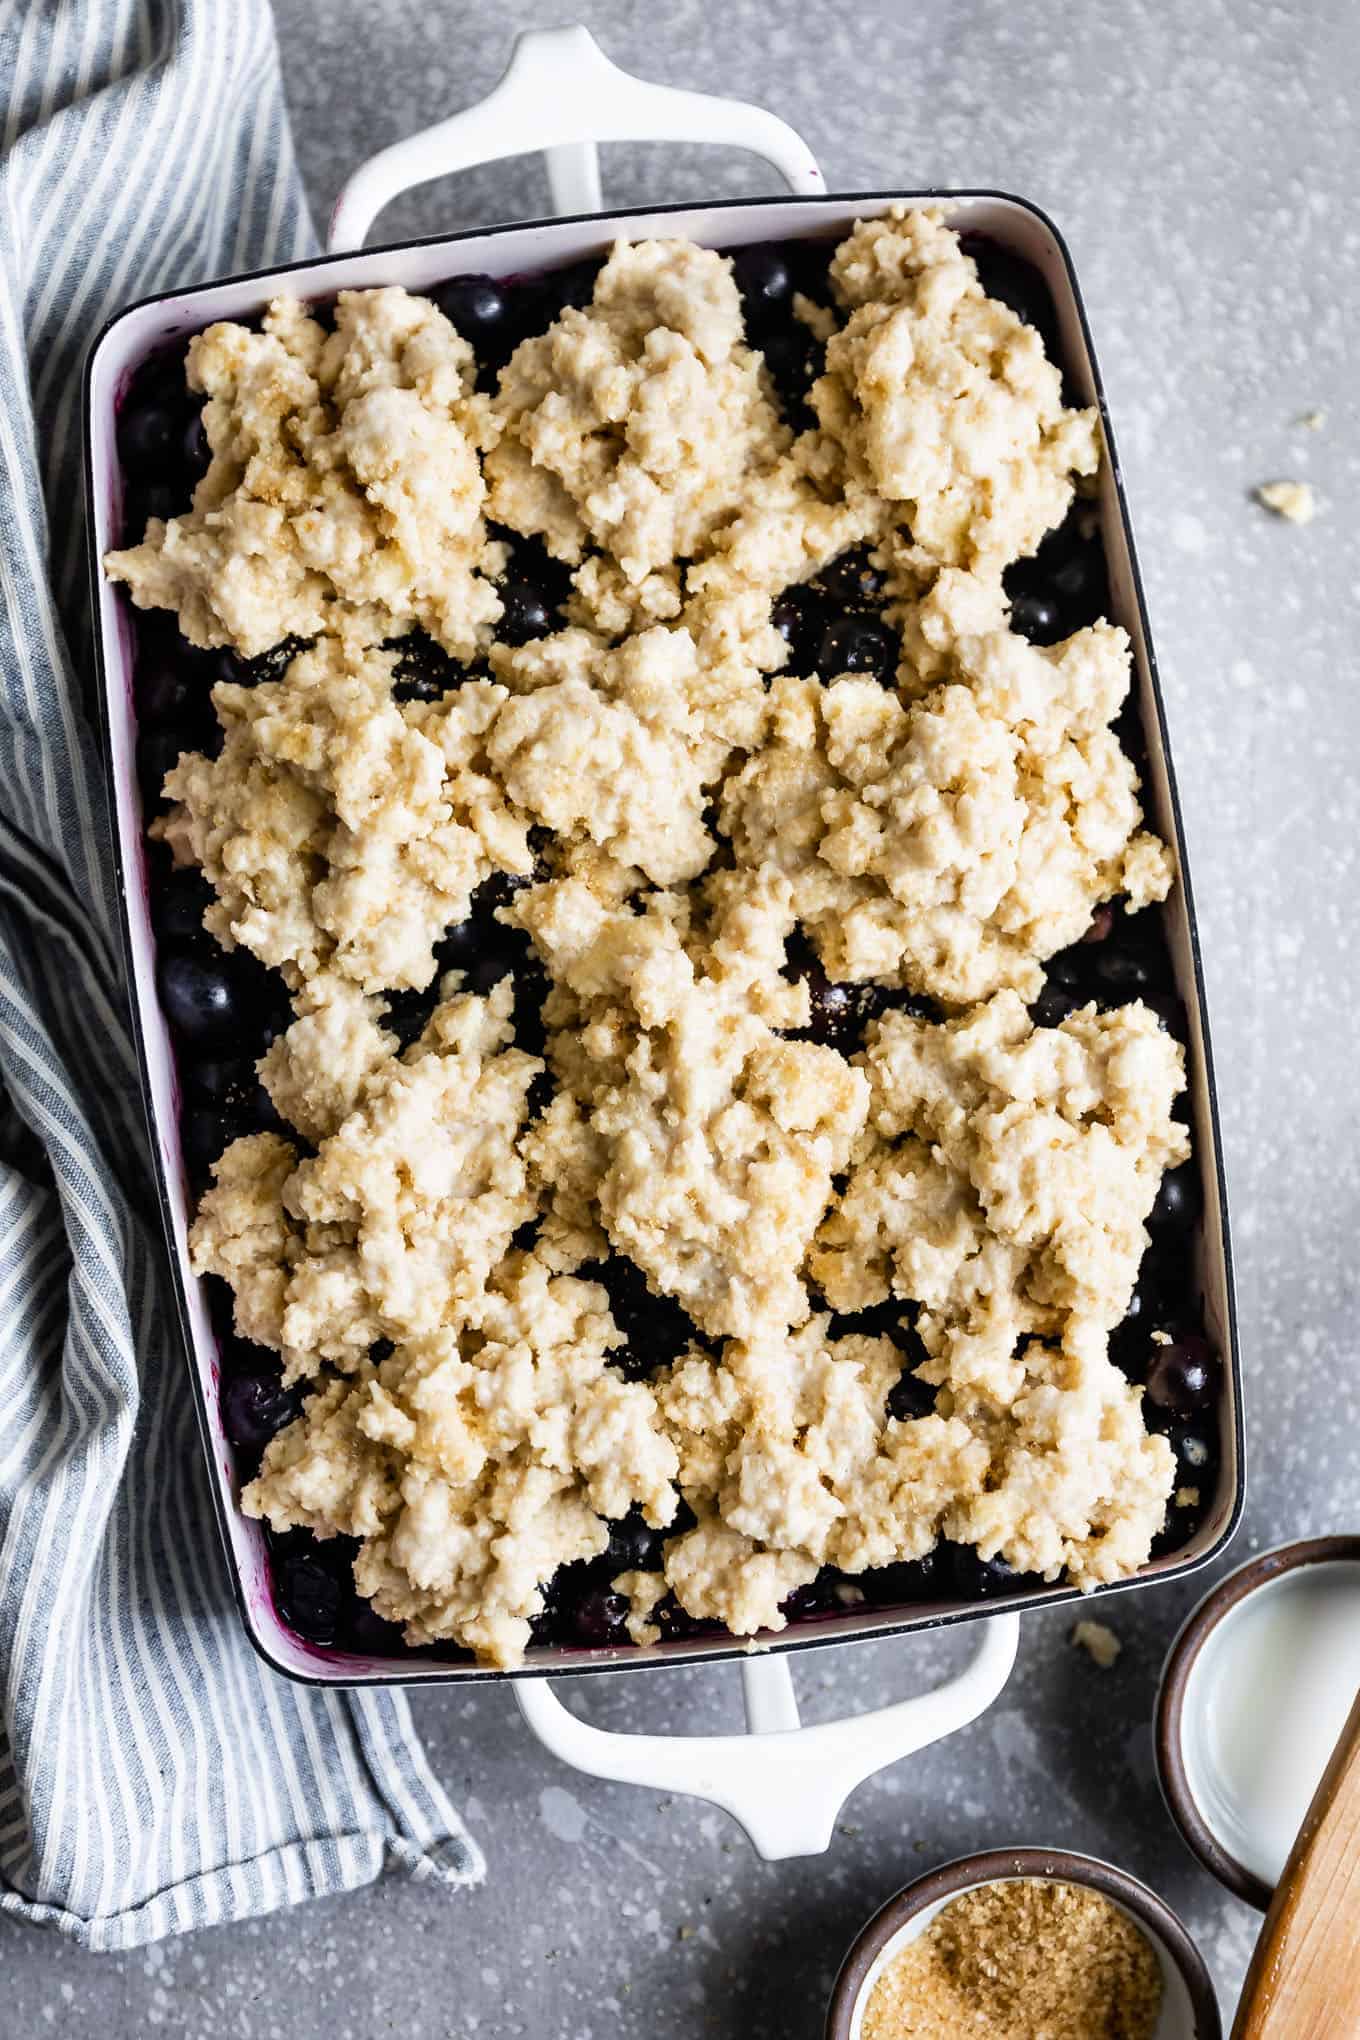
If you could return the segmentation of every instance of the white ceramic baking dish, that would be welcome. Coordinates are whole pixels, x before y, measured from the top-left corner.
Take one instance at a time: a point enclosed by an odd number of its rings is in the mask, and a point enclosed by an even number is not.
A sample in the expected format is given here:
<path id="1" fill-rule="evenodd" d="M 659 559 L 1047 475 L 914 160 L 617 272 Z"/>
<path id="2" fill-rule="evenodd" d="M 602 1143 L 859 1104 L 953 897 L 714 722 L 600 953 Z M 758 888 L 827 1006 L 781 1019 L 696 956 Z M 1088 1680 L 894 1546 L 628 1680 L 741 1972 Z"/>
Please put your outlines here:
<path id="1" fill-rule="evenodd" d="M 790 237 L 841 237 L 854 221 L 898 203 L 942 205 L 957 227 L 984 232 L 1034 265 L 1049 284 L 1078 401 L 1105 404 L 1069 254 L 1052 222 L 1028 202 L 992 191 L 826 194 L 815 160 L 793 130 L 760 109 L 641 83 L 611 66 L 583 28 L 524 36 L 503 82 L 486 102 L 376 157 L 352 178 L 335 210 L 328 253 L 307 262 L 191 288 L 134 305 L 114 318 L 93 347 L 86 374 L 86 446 L 93 590 L 105 736 L 133 1008 L 168 1255 L 225 1544 L 248 1634 L 267 1661 L 288 1677 L 320 1684 L 472 1682 L 510 1677 L 530 1725 L 561 1756 L 592 1773 L 705 1796 L 733 1811 L 768 1856 L 825 1848 L 842 1798 L 868 1773 L 968 1721 L 1000 1691 L 1016 1653 L 1016 1608 L 1078 1598 L 1062 1587 L 908 1612 L 861 1607 L 792 1627 L 747 1649 L 729 1638 L 695 1638 L 629 1652 L 538 1647 L 517 1674 L 429 1660 L 362 1658 L 304 1643 L 281 1622 L 269 1585 L 264 1534 L 236 1508 L 231 1449 L 218 1413 L 216 1336 L 187 1256 L 188 1192 L 178 1135 L 179 1088 L 170 1038 L 157 1001 L 135 752 L 131 627 L 122 595 L 101 576 L 99 558 L 122 534 L 114 414 L 132 373 L 150 351 L 219 319 L 250 317 L 282 288 L 309 298 L 394 282 L 418 292 L 460 272 L 509 276 L 559 267 L 604 250 L 616 235 L 684 235 L 716 248 Z M 1187 859 L 1148 627 L 1109 419 L 1100 505 L 1115 617 L 1130 631 L 1151 758 L 1145 799 L 1157 828 L 1174 846 L 1182 875 L 1168 911 L 1176 979 L 1189 1016 L 1190 1095 L 1205 1204 L 1201 1273 L 1208 1328 L 1224 1359 L 1221 1472 L 1212 1505 L 1190 1542 L 1107 1593 L 1189 1572 L 1221 1551 L 1240 1516 L 1243 1476 L 1239 1373 L 1220 1145 Z M 978 1653 L 960 1680 L 871 1715 L 800 1729 L 786 1655 L 804 1646 L 886 1636 L 985 1616 Z M 736 1656 L 742 1660 L 748 1725 L 748 1737 L 684 1738 L 603 1735 L 563 1707 L 541 1675 L 653 1667 Z M 465 166 L 543 149 L 560 218 L 358 252 L 376 212 L 402 189 Z M 717 142 L 749 148 L 779 170 L 791 195 L 613 214 L 602 211 L 594 143 L 643 138 Z"/>

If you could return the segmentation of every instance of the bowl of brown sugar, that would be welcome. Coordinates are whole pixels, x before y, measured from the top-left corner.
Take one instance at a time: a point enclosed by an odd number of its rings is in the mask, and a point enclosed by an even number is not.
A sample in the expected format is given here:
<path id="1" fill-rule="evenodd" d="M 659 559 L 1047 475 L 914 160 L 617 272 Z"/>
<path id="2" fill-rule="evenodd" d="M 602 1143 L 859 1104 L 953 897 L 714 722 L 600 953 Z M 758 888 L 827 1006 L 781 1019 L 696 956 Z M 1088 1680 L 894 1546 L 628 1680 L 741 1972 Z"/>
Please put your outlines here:
<path id="1" fill-rule="evenodd" d="M 1176 1915 L 1146 1886 L 1111 1864 L 1073 1853 L 1026 1848 L 974 1854 L 926 1874 L 892 1897 L 867 1924 L 847 1955 L 829 2002 L 826 2040 L 1001 2040 L 1221 2040 L 1222 2027 L 1213 1984 L 1200 1954 Z"/>

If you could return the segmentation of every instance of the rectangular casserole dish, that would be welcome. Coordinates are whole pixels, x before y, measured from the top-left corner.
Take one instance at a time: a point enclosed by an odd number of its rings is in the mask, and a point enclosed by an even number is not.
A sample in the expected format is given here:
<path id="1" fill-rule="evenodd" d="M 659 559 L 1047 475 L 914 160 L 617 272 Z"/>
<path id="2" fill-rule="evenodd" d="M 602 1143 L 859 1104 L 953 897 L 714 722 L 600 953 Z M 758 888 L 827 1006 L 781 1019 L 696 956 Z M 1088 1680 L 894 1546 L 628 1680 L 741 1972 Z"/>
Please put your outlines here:
<path id="1" fill-rule="evenodd" d="M 114 432 L 119 397 L 146 355 L 217 320 L 250 318 L 282 288 L 308 299 L 392 282 L 418 292 L 461 272 L 507 277 L 563 266 L 603 251 L 615 237 L 683 235 L 718 250 L 766 240 L 842 236 L 856 220 L 898 204 L 939 206 L 960 230 L 983 233 L 1039 270 L 1052 295 L 1076 402 L 1099 406 L 1108 454 L 1100 478 L 1099 509 L 1111 587 L 1111 613 L 1132 639 L 1139 704 L 1150 753 L 1143 798 L 1152 824 L 1173 848 L 1181 879 L 1164 910 L 1178 993 L 1188 1013 L 1188 1100 L 1205 1207 L 1197 1247 L 1206 1328 L 1223 1359 L 1219 1470 L 1212 1502 L 1189 1541 L 1101 1594 L 1183 1575 L 1216 1556 L 1241 1516 L 1243 1480 L 1240 1380 L 1220 1140 L 1188 861 L 1153 654 L 1115 446 L 1077 283 L 1065 245 L 1047 216 L 1026 201 L 999 192 L 920 190 L 829 196 L 821 193 L 574 216 L 318 258 L 146 300 L 120 313 L 96 340 L 87 365 L 85 417 L 88 505 L 99 688 L 126 955 L 153 1160 L 171 1273 L 222 1532 L 245 1628 L 265 1660 L 290 1678 L 322 1684 L 471 1682 L 691 1662 L 742 1655 L 748 1647 L 729 1636 L 673 1640 L 639 1651 L 536 1646 L 522 1669 L 510 1673 L 432 1658 L 365 1658 L 304 1642 L 283 1623 L 271 1592 L 264 1531 L 236 1507 L 233 1455 L 218 1414 L 218 1348 L 200 1283 L 190 1270 L 187 1237 L 191 1214 L 178 1133 L 178 1081 L 167 1026 L 158 1004 L 136 762 L 132 635 L 123 598 L 100 571 L 102 555 L 119 540 L 122 487 Z M 932 1603 L 918 1613 L 865 1606 L 791 1625 L 757 1646 L 777 1652 L 910 1631 L 1019 1607 L 1089 1599 L 1057 1584 L 970 1603 Z M 693 98 L 642 87 L 651 110 L 646 130 L 590 109 L 577 123 L 597 134 L 696 132 L 692 122 L 658 120 L 655 105 Z M 555 193 L 592 198 L 593 172 L 559 145 L 548 149 Z M 383 157 L 359 174 L 347 197 L 369 177 L 368 205 L 357 204 L 361 221 L 414 174 L 379 170 Z M 542 141 L 540 131 L 490 143 L 467 137 L 458 157 L 504 155 Z M 739 133 L 730 126 L 703 139 L 739 139 L 774 156 L 767 131 Z M 419 176 L 453 167 L 446 157 L 431 169 L 428 150 Z"/>

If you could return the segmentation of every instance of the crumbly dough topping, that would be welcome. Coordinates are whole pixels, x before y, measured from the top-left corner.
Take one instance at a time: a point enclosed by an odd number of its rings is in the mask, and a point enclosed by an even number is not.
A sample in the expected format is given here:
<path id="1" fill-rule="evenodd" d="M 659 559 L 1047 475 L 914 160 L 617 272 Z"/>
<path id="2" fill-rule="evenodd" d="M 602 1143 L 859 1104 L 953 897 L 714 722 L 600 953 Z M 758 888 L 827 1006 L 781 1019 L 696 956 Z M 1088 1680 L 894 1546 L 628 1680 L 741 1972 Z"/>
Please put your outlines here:
<path id="1" fill-rule="evenodd" d="M 219 1275 L 232 1284 L 238 1333 L 281 1352 L 288 1380 L 318 1375 L 324 1364 L 353 1371 L 377 1342 L 407 1340 L 479 1318 L 489 1277 L 510 1249 L 513 1233 L 536 1209 L 520 1147 L 528 1087 L 543 1064 L 510 1045 L 510 984 L 503 980 L 486 1000 L 456 993 L 437 1007 L 421 1039 L 405 1055 L 384 1057 L 362 1078 L 352 1109 L 311 1157 L 303 1157 L 282 1137 L 267 1133 L 236 1140 L 217 1163 L 190 1234 L 194 1269 Z M 334 1073 L 322 1067 L 304 1096 L 304 1116 L 318 1128 L 335 1107 Z M 290 1084 L 301 1085 L 300 1049 L 294 1044 Z"/>
<path id="2" fill-rule="evenodd" d="M 578 564 L 590 545 L 615 564 L 630 590 L 700 552 L 716 527 L 739 506 L 746 477 L 769 461 L 789 440 L 769 395 L 761 358 L 745 345 L 741 306 L 729 259 L 683 241 L 618 242 L 596 281 L 591 306 L 565 309 L 544 334 L 521 343 L 504 373 L 491 408 L 496 440 L 485 460 L 492 516 L 516 530 L 540 534 L 554 556 Z"/>
<path id="3" fill-rule="evenodd" d="M 475 1334 L 445 1324 L 401 1345 L 378 1365 L 364 1359 L 351 1377 L 331 1380 L 310 1400 L 306 1416 L 270 1443 L 261 1474 L 242 1495 L 245 1511 L 281 1527 L 306 1526 L 324 1536 L 346 1534 L 362 1539 L 355 1580 L 381 1615 L 403 1624 L 414 1643 L 457 1639 L 495 1663 L 514 1663 L 524 1653 L 543 1582 L 562 1564 L 597 1556 L 609 1542 L 607 1524 L 636 1504 L 657 1527 L 674 1515 L 676 1451 L 659 1426 L 654 1398 L 645 1386 L 625 1381 L 606 1361 L 620 1339 L 601 1286 L 553 1274 L 532 1254 L 507 1257 L 481 1300 Z"/>
<path id="4" fill-rule="evenodd" d="M 273 301 L 258 332 L 233 324 L 215 324 L 190 342 L 188 384 L 208 397 L 202 416 L 213 458 L 186 515 L 150 522 L 141 545 L 106 556 L 106 571 L 126 585 L 138 606 L 173 609 L 189 642 L 257 655 L 285 639 L 339 631 L 372 643 L 419 625 L 456 657 L 469 658 L 488 639 L 501 605 L 490 578 L 501 566 L 501 548 L 488 542 L 483 514 L 487 490 L 477 452 L 485 423 L 472 389 L 473 351 L 429 300 L 392 287 L 338 294 L 331 333 L 293 298 Z"/>
<path id="5" fill-rule="evenodd" d="M 466 918 L 474 889 L 496 869 L 528 874 L 533 865 L 525 818 L 490 769 L 485 737 L 506 697 L 503 687 L 472 680 L 435 704 L 398 705 L 391 694 L 395 654 L 327 636 L 291 662 L 283 679 L 250 686 L 222 681 L 212 698 L 226 737 L 217 758 L 185 753 L 165 780 L 172 812 L 152 830 L 167 841 L 178 864 L 199 864 L 218 893 L 204 924 L 226 948 L 240 944 L 281 971 L 291 987 L 333 973 L 369 991 L 428 984 L 434 972 L 433 946 L 448 925 Z"/>
<path id="6" fill-rule="evenodd" d="M 295 1012 L 258 1067 L 290 1137 L 258 1133 L 226 1149 L 192 1228 L 194 1266 L 231 1284 L 238 1329 L 311 1387 L 303 1415 L 274 1440 L 244 1505 L 273 1523 L 359 1538 L 358 1586 L 415 1641 L 457 1639 L 497 1665 L 517 1662 L 553 1571 L 605 1551 L 608 1525 L 635 1504 L 659 1527 L 686 1501 L 696 1521 L 665 1544 L 662 1572 L 623 1575 L 634 1639 L 653 1641 L 662 1598 L 744 1635 L 783 1625 L 782 1602 L 829 1564 L 850 1573 L 922 1557 L 941 1536 L 1090 1586 L 1142 1564 L 1171 1488 L 1172 1460 L 1107 1351 L 1133 1285 L 1159 1177 L 1189 1146 L 1170 1110 L 1184 1079 L 1178 1046 L 1141 1005 L 1034 1028 L 1023 1004 L 1106 899 L 1160 900 L 1173 879 L 1165 848 L 1142 828 L 1135 773 L 1110 728 L 1129 687 L 1128 640 L 1106 622 L 1042 650 L 1012 632 L 1001 573 L 1058 522 L 1099 457 L 1095 414 L 1067 411 L 1037 335 L 991 298 L 940 215 L 899 210 L 855 228 L 831 265 L 835 304 L 796 308 L 827 352 L 806 432 L 783 425 L 725 258 L 680 242 L 618 243 L 584 307 L 519 345 L 492 396 L 474 394 L 472 351 L 431 304 L 397 290 L 341 295 L 333 330 L 281 299 L 258 331 L 215 326 L 190 351 L 214 457 L 190 511 L 107 563 L 140 603 L 174 608 L 189 639 L 253 655 L 291 635 L 314 640 L 274 679 L 213 689 L 222 749 L 179 759 L 158 833 L 214 886 L 208 931 L 281 971 Z M 856 545 L 872 548 L 901 648 L 895 688 L 854 672 L 791 677 L 771 605 Z M 528 939 L 545 975 L 543 1059 L 514 1046 L 509 979 L 482 999 L 449 972 L 423 1035 L 403 1050 L 388 995 L 431 985 L 439 941 L 499 873 L 499 921 Z M 695 1343 L 647 1380 L 625 1379 L 606 1291 L 576 1271 L 616 1254 L 690 1314 Z M 484 519 L 541 539 L 575 570 L 565 626 L 520 647 L 491 643 L 504 555 Z M 887 1012 L 854 1058 L 809 1039 L 810 981 L 790 965 L 792 938 L 810 939 L 827 975 L 936 999 L 943 1021 Z M 906 1421 L 887 1414 L 902 1351 L 831 1322 L 894 1296 L 916 1306 L 936 1412 Z M 399 701 L 391 639 L 418 625 L 472 669 L 436 701 Z"/>
<path id="7" fill-rule="evenodd" d="M 914 555 L 921 564 L 996 569 L 1033 551 L 1046 531 L 1061 523 L 1072 498 L 1074 478 L 1094 475 L 1100 460 L 1096 412 L 1064 409 L 1059 368 L 1047 360 L 1039 334 L 1007 306 L 984 294 L 974 265 L 937 212 L 898 210 L 859 224 L 838 250 L 832 265 L 832 284 L 849 317 L 827 343 L 825 376 L 812 395 L 820 421 L 910 530 Z"/>

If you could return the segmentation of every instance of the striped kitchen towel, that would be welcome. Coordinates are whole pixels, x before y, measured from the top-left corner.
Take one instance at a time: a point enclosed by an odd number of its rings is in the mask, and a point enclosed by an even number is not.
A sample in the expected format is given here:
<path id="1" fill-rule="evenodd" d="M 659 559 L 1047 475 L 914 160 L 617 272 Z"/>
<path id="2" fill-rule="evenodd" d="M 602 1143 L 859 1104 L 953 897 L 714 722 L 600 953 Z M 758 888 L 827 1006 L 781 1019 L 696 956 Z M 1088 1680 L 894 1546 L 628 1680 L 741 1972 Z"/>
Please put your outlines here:
<path id="1" fill-rule="evenodd" d="M 273 31 L 265 0 L 0 0 L 0 780 L 0 1911 L 58 1927 L 94 1949 L 116 1949 L 365 1883 L 387 1865 L 456 1886 L 481 1878 L 482 1858 L 427 1767 L 400 1692 L 318 1693 L 283 1682 L 258 1662 L 237 1623 L 213 1520 L 152 1201 L 115 921 L 106 804 L 89 708 L 91 656 L 80 501 L 80 374 L 86 346 L 115 309 L 144 294 L 305 254 L 313 244 L 283 109 Z"/>

